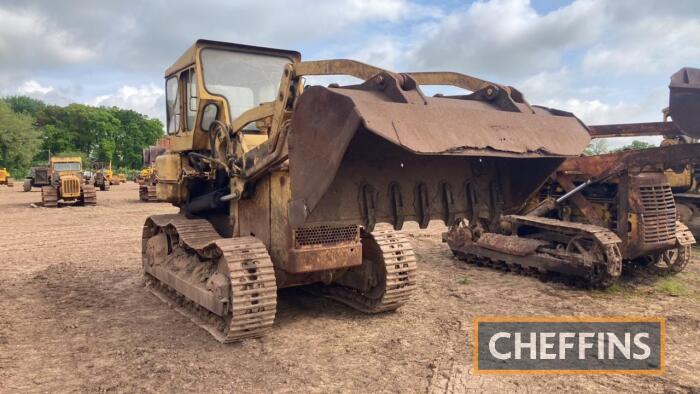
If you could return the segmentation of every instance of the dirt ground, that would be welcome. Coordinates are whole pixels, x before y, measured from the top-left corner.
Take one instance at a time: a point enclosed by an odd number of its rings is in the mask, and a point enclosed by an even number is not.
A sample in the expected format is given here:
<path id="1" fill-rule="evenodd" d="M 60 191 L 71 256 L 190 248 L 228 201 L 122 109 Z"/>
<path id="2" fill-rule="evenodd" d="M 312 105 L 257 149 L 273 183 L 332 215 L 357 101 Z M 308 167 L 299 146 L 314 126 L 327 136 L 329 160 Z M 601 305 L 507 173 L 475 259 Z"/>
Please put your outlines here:
<path id="1" fill-rule="evenodd" d="M 225 346 L 147 292 L 142 285 L 140 254 L 141 227 L 147 215 L 176 212 L 169 204 L 138 202 L 136 185 L 130 182 L 99 193 L 97 207 L 33 208 L 29 205 L 40 200 L 40 193 L 0 187 L 0 392 L 283 392 L 372 391 L 395 392 L 614 392 L 625 391 L 700 392 L 700 264 L 694 264 L 676 278 L 627 279 L 610 291 L 588 291 L 470 265 L 454 260 L 440 240 L 440 225 L 421 231 L 409 229 L 419 258 L 419 288 L 413 300 L 397 312 L 369 317 L 328 300 L 316 298 L 297 288 L 279 291 L 278 315 L 273 330 L 265 337 Z M 667 373 L 662 377 L 623 375 L 567 376 L 484 376 L 472 374 L 472 318 L 485 315 L 554 315 L 663 316 L 667 318 Z"/>

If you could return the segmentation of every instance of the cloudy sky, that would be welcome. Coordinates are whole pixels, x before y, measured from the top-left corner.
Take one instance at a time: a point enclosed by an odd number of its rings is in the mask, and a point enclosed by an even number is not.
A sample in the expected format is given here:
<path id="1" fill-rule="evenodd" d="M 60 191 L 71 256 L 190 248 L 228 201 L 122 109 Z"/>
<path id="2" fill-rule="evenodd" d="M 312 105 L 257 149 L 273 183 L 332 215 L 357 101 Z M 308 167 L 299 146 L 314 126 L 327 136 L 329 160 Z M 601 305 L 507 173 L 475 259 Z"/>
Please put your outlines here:
<path id="1" fill-rule="evenodd" d="M 404 0 L 331 0 L 327 1 L 237 0 L 137 0 L 106 1 L 86 0 L 1 0 L 0 5 L 0 95 L 24 94 L 57 104 L 76 102 L 98 105 L 113 105 L 133 109 L 153 117 L 164 118 L 162 73 L 197 37 L 298 50 L 306 60 L 329 58 L 351 58 L 399 71 L 434 70 L 458 71 L 520 88 L 530 102 L 572 111 L 589 124 L 661 120 L 661 109 L 667 105 L 669 76 L 683 66 L 700 66 L 700 1 L 694 0 L 540 0 L 442 1 Z"/>

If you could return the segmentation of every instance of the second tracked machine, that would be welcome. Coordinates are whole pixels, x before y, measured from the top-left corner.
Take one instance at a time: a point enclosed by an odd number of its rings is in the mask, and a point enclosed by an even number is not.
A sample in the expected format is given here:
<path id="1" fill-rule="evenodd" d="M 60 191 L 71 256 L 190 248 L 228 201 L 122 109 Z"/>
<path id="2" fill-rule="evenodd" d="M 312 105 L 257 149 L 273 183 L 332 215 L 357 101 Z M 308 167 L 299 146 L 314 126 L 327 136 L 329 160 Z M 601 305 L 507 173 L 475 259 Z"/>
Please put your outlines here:
<path id="1" fill-rule="evenodd" d="M 418 285 L 416 258 L 408 237 L 398 231 L 410 220 L 424 228 L 436 218 L 450 225 L 469 221 L 463 229 L 473 243 L 504 232 L 504 216 L 517 213 L 567 157 L 579 156 L 590 140 L 586 127 L 572 114 L 529 105 L 517 89 L 450 72 L 399 74 L 350 60 L 302 61 L 298 52 L 199 40 L 165 71 L 169 150 L 156 159 L 157 197 L 180 207 L 180 214 L 150 216 L 143 227 L 143 266 L 148 289 L 224 343 L 260 335 L 274 324 L 278 288 L 307 285 L 310 290 L 369 314 L 395 310 L 408 301 Z M 556 245 L 546 250 L 552 258 L 588 265 L 591 275 L 609 275 L 617 270 L 620 240 L 605 229 L 595 230 L 561 222 L 560 226 L 570 230 L 558 242 L 568 243 L 565 238 L 583 237 L 601 253 L 562 254 Z M 305 78 L 316 75 L 346 75 L 363 81 L 355 85 L 305 86 Z M 472 92 L 464 95 L 426 97 L 420 85 L 456 86 Z M 529 225 L 546 230 L 551 224 L 535 220 Z M 394 229 L 376 230 L 377 223 L 389 223 Z M 521 242 L 537 242 L 540 248 L 542 241 L 523 238 Z"/>
<path id="2" fill-rule="evenodd" d="M 93 206 L 97 204 L 96 194 L 94 186 L 84 183 L 82 169 L 82 159 L 79 157 L 63 157 L 55 156 L 50 158 L 50 183 L 46 186 L 42 186 L 41 190 L 42 204 L 45 207 L 58 207 L 62 205 Z"/>
<path id="3" fill-rule="evenodd" d="M 139 199 L 142 201 L 153 202 L 158 201 L 156 185 L 157 185 L 157 175 L 153 169 L 157 157 L 165 152 L 167 148 L 160 146 L 152 146 L 143 149 L 143 168 L 140 172 L 136 180 L 139 185 Z"/>

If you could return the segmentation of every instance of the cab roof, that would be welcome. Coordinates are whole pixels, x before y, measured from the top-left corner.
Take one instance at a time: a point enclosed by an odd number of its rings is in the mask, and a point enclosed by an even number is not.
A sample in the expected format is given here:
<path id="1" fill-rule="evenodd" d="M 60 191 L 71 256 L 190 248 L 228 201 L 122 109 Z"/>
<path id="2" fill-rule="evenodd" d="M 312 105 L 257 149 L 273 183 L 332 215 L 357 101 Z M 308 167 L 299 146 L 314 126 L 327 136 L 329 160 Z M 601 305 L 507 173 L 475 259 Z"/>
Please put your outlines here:
<path id="1" fill-rule="evenodd" d="M 57 162 L 82 162 L 82 158 L 78 156 L 66 156 L 62 157 L 58 156 L 52 156 L 50 160 L 52 163 Z"/>
<path id="2" fill-rule="evenodd" d="M 288 57 L 294 63 L 301 61 L 301 54 L 296 51 L 263 47 L 209 40 L 203 39 L 199 39 L 191 46 L 166 70 L 164 75 L 166 78 L 181 70 L 194 64 L 197 51 L 198 48 L 215 48 L 233 51 L 267 55 Z"/>

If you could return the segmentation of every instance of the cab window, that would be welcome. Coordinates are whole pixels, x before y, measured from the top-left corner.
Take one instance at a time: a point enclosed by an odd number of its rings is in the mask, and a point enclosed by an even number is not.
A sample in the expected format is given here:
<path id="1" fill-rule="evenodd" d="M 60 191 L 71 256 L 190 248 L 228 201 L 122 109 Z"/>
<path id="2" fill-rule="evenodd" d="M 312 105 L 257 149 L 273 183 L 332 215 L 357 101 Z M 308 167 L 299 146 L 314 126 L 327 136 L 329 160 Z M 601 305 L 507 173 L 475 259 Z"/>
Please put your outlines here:
<path id="1" fill-rule="evenodd" d="M 186 109 L 187 119 L 187 130 L 193 130 L 197 114 L 197 84 L 196 75 L 193 69 L 189 71 L 185 73 L 183 79 L 185 83 L 186 89 L 187 111 Z"/>
<path id="2" fill-rule="evenodd" d="M 178 132 L 180 128 L 180 101 L 177 77 L 171 77 L 166 82 L 166 99 L 167 121 L 167 128 L 168 134 L 174 134 Z"/>

